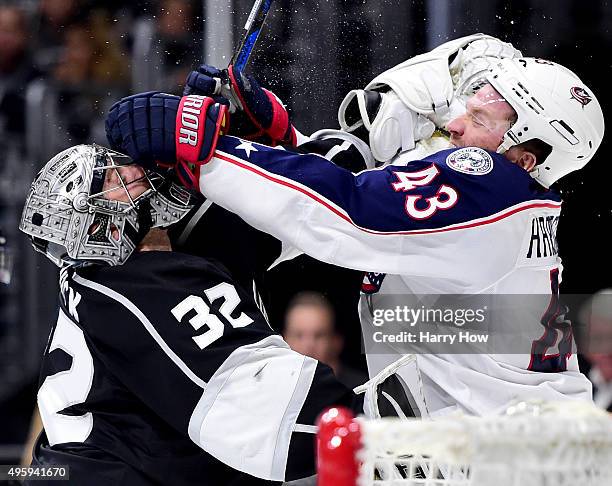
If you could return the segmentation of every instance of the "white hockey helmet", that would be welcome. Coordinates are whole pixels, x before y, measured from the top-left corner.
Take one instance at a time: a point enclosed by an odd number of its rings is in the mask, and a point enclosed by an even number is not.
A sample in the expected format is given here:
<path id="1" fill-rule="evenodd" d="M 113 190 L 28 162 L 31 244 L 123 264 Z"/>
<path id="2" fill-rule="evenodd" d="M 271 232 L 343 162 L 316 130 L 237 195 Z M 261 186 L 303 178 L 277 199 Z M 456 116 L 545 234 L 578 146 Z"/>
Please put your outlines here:
<path id="1" fill-rule="evenodd" d="M 590 89 L 570 70 L 560 65 L 547 60 L 532 58 L 520 58 L 516 59 L 501 59 L 486 75 L 486 81 L 490 83 L 516 111 L 518 119 L 505 134 L 497 152 L 503 153 L 515 145 L 534 139 L 539 139 L 553 147 L 551 154 L 530 173 L 543 186 L 548 187 L 562 177 L 573 171 L 580 169 L 593 157 L 603 138 L 604 132 L 604 120 L 601 106 Z"/>
<path id="2" fill-rule="evenodd" d="M 19 229 L 30 236 L 34 248 L 45 255 L 60 267 L 81 262 L 97 262 L 112 265 L 122 264 L 132 253 L 150 228 L 167 226 L 180 220 L 193 206 L 191 193 L 154 172 L 145 170 L 145 175 L 140 180 L 146 179 L 150 188 L 136 198 L 131 197 L 126 185 L 118 174 L 119 186 L 103 190 L 106 172 L 135 162 L 127 156 L 98 145 L 78 145 L 63 151 L 52 158 L 37 175 L 27 196 L 20 223 Z M 122 190 L 127 194 L 128 203 L 105 198 L 106 192 Z"/>

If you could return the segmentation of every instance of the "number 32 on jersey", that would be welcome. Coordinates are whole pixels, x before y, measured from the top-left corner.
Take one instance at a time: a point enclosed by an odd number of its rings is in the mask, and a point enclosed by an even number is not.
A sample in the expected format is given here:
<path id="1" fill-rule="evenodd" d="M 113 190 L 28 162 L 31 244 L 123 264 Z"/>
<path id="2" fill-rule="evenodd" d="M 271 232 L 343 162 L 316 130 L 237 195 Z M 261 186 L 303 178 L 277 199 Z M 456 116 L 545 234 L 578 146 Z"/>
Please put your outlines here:
<path id="1" fill-rule="evenodd" d="M 422 220 L 430 218 L 439 210 L 446 210 L 451 208 L 458 202 L 458 193 L 453 187 L 443 184 L 439 188 L 435 196 L 426 198 L 420 195 L 412 195 L 408 194 L 406 197 L 405 206 L 406 213 L 413 219 Z M 441 172 L 433 163 L 430 167 L 416 172 L 393 172 L 397 179 L 392 185 L 395 192 L 409 192 L 421 186 L 430 185 Z"/>
<path id="2" fill-rule="evenodd" d="M 192 338 L 201 350 L 205 348 L 223 336 L 224 330 L 224 325 L 217 315 L 212 313 L 209 306 L 202 297 L 195 295 L 190 295 L 173 308 L 171 312 L 180 323 L 186 315 L 191 312 L 196 313 L 188 321 L 195 330 L 199 330 L 206 325 L 208 330 Z M 219 314 L 234 328 L 246 327 L 255 321 L 242 312 L 236 319 L 231 316 L 241 301 L 239 296 L 234 286 L 225 281 L 203 292 L 211 304 L 218 299 L 223 298 L 224 300 L 219 309 Z"/>

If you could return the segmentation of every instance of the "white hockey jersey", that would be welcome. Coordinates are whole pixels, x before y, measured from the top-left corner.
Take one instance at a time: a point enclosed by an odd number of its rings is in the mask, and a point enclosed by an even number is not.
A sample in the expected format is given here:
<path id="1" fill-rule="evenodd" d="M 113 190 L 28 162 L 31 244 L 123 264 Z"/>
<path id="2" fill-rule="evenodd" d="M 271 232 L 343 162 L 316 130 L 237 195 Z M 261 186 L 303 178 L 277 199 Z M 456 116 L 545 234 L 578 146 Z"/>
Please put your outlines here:
<path id="1" fill-rule="evenodd" d="M 366 272 L 360 311 L 365 333 L 372 324 L 372 313 L 383 300 L 388 304 L 390 294 L 400 302 L 403 294 L 545 294 L 551 296 L 550 305 L 537 315 L 516 315 L 533 336 L 529 350 L 509 353 L 430 354 L 425 346 L 417 350 L 420 377 L 406 376 L 406 381 L 418 389 L 416 394 L 421 414 L 439 414 L 458 409 L 474 414 L 485 414 L 516 398 L 573 399 L 591 400 L 591 384 L 579 371 L 572 344 L 571 329 L 556 329 L 558 288 L 562 269 L 555 238 L 561 205 L 560 195 L 542 188 L 523 170 L 501 155 L 473 147 L 444 150 L 406 165 L 392 165 L 355 174 L 336 166 L 320 156 L 275 149 L 231 137 L 221 137 L 214 159 L 200 169 L 200 189 L 207 198 L 238 214 L 254 227 L 269 233 L 313 257 L 326 262 Z M 391 354 L 367 355 L 371 376 L 398 357 Z"/>

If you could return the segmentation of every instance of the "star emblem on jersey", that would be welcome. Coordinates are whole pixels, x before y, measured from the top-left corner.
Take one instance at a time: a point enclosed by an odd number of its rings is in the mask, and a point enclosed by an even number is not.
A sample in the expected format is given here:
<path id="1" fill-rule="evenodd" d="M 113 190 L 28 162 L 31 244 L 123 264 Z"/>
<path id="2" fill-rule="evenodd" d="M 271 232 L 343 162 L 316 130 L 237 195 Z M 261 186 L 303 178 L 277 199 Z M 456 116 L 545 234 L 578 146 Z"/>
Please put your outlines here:
<path id="1" fill-rule="evenodd" d="M 245 150 L 247 158 L 251 158 L 250 157 L 251 152 L 257 152 L 258 150 L 253 146 L 252 142 L 246 141 L 242 141 L 242 142 L 234 148 L 238 149 Z"/>
<path id="2" fill-rule="evenodd" d="M 492 171 L 493 167 L 493 160 L 490 154 L 486 151 L 482 149 L 474 147 L 469 147 L 456 150 L 447 156 L 446 163 L 450 168 L 459 172 L 472 175 L 485 175 Z"/>

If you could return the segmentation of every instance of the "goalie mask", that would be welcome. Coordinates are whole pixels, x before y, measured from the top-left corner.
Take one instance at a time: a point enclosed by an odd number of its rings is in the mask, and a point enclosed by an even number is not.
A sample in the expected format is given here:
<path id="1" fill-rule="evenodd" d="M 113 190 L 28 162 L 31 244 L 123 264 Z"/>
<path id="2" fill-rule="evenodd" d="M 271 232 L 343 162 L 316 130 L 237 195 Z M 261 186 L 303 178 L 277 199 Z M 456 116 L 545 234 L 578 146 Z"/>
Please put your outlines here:
<path id="1" fill-rule="evenodd" d="M 483 80 L 491 84 L 516 111 L 518 119 L 505 133 L 497 152 L 503 153 L 515 145 L 534 139 L 539 139 L 551 146 L 553 150 L 547 158 L 536 166 L 531 175 L 544 186 L 548 187 L 566 174 L 584 167 L 593 156 L 601 143 L 604 132 L 604 121 L 602 109 L 593 93 L 572 71 L 550 61 L 532 58 L 502 59 L 484 76 Z"/>
<path id="2" fill-rule="evenodd" d="M 141 169 L 127 156 L 98 145 L 77 145 L 61 152 L 51 159 L 38 174 L 31 187 L 24 207 L 19 229 L 29 235 L 36 250 L 44 254 L 60 267 L 86 261 L 117 265 L 125 262 L 149 230 L 154 227 L 165 227 L 180 220 L 193 206 L 191 194 L 183 188 L 167 180 L 157 173 Z M 132 180 L 124 181 L 123 173 L 128 169 L 133 173 L 137 166 L 139 176 Z"/>

